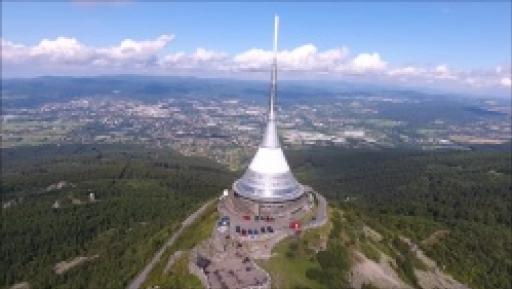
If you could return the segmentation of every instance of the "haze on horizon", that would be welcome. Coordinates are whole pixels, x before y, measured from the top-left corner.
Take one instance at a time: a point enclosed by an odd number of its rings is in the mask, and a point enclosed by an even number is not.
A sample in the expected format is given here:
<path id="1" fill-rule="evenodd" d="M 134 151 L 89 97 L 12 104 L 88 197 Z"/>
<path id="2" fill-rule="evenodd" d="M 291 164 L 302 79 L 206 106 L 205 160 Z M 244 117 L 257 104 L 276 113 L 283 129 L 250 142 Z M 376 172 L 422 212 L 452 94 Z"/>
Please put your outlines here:
<path id="1" fill-rule="evenodd" d="M 282 20 L 282 41 L 279 57 L 280 79 L 339 80 L 470 93 L 511 96 L 511 2 L 391 3 L 227 3 L 101 2 L 81 2 L 73 1 L 51 3 L 31 2 L 2 2 L 2 74 L 4 78 L 50 75 L 98 75 L 128 73 L 146 75 L 178 75 L 258 79 L 267 79 L 271 60 L 272 16 L 279 13 Z"/>

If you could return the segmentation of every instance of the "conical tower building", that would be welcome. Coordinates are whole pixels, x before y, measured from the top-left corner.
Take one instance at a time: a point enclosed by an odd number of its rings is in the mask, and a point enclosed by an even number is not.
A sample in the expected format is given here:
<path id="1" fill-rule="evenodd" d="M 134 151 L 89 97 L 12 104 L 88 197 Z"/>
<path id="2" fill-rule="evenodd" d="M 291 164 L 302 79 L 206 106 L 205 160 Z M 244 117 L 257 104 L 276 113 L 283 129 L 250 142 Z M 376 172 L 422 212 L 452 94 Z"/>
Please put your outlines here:
<path id="1" fill-rule="evenodd" d="M 271 75 L 271 86 L 267 122 L 263 140 L 250 164 L 248 168 L 241 178 L 235 181 L 233 185 L 233 191 L 236 198 L 241 199 L 245 199 L 244 203 L 255 210 L 260 213 L 262 208 L 283 208 L 287 207 L 304 196 L 304 188 L 294 177 L 287 162 L 282 150 L 277 132 L 277 121 L 275 105 L 276 100 L 277 64 L 277 54 L 279 23 L 279 18 L 275 15 L 274 32 L 273 59 Z"/>

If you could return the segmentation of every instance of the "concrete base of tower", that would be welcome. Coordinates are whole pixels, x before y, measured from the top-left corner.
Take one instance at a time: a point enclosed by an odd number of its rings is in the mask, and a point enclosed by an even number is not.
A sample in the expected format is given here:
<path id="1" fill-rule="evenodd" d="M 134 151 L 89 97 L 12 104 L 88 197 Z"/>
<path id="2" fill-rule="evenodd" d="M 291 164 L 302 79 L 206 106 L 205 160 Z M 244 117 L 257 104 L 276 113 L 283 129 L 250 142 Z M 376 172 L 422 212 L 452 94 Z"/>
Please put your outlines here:
<path id="1" fill-rule="evenodd" d="M 302 231 L 325 224 L 327 216 L 326 213 L 327 209 L 325 199 L 310 188 L 305 186 L 305 193 L 301 197 L 294 200 L 284 202 L 274 203 L 259 202 L 239 196 L 232 191 L 225 195 L 219 200 L 218 207 L 220 218 L 216 228 L 216 234 L 222 237 L 217 238 L 218 242 L 224 246 L 226 242 L 233 242 L 241 244 L 250 256 L 257 259 L 270 257 L 272 249 L 277 243 L 288 236 L 295 235 L 300 235 Z"/>
<path id="2" fill-rule="evenodd" d="M 264 218 L 271 217 L 269 218 L 280 219 L 301 218 L 309 207 L 309 198 L 308 197 L 309 193 L 305 193 L 300 197 L 296 199 L 282 202 L 268 202 L 256 201 L 239 195 L 235 192 L 231 192 L 230 196 L 234 205 L 234 209 L 242 215 L 258 216 Z"/>

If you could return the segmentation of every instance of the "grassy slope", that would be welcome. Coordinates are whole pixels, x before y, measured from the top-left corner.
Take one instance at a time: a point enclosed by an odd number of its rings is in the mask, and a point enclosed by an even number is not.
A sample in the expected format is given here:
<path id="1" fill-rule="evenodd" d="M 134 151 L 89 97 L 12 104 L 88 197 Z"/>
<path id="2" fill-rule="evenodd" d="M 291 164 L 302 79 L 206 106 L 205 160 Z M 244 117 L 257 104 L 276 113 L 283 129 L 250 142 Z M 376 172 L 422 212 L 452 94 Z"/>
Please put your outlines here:
<path id="1" fill-rule="evenodd" d="M 287 238 L 281 242 L 274 248 L 272 257 L 267 260 L 258 260 L 258 264 L 271 274 L 273 288 L 291 289 L 300 288 L 323 289 L 327 287 L 318 281 L 311 279 L 306 276 L 307 271 L 313 269 L 320 270 L 320 266 L 316 258 L 316 251 L 322 247 L 322 243 L 327 241 L 332 225 L 330 221 L 322 227 L 306 231 L 299 238 L 293 237 Z"/>
<path id="2" fill-rule="evenodd" d="M 306 272 L 308 269 L 319 268 L 319 265 L 314 258 L 314 254 L 310 253 L 301 253 L 300 255 L 291 257 L 286 254 L 291 250 L 292 244 L 296 244 L 298 241 L 291 238 L 288 238 L 279 243 L 274 249 L 273 253 L 274 255 L 271 259 L 258 261 L 258 264 L 262 266 L 262 268 L 271 274 L 273 288 L 289 289 L 302 287 L 315 288 L 325 288 L 323 285 L 306 277 Z"/>

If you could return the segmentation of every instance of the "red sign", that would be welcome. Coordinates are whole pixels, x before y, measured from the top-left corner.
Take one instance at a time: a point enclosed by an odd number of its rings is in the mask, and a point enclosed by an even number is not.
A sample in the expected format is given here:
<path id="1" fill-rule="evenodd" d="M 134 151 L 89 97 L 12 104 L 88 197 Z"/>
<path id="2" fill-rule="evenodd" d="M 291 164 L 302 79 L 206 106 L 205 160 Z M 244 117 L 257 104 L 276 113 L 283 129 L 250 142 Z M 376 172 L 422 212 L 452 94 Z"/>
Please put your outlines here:
<path id="1" fill-rule="evenodd" d="M 300 230 L 300 223 L 298 221 L 294 221 L 290 223 L 289 227 L 292 229 L 296 230 L 296 231 Z"/>

